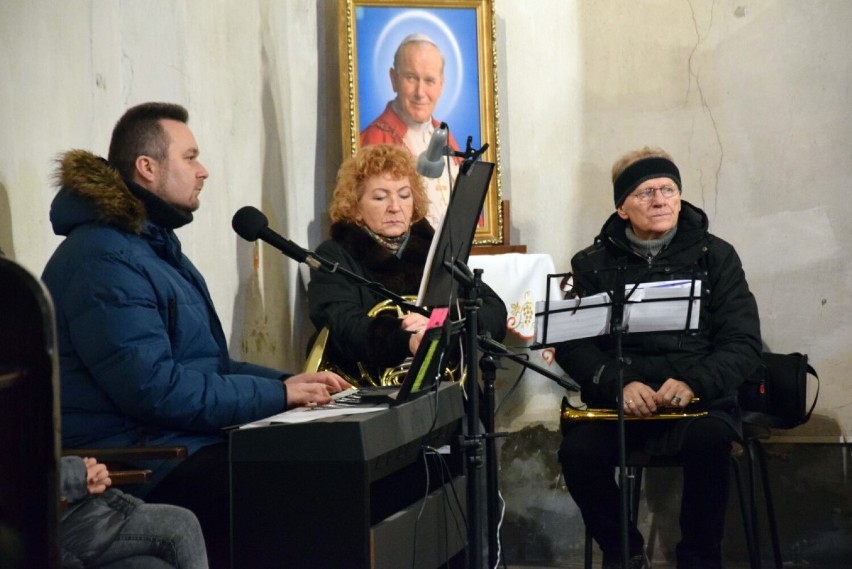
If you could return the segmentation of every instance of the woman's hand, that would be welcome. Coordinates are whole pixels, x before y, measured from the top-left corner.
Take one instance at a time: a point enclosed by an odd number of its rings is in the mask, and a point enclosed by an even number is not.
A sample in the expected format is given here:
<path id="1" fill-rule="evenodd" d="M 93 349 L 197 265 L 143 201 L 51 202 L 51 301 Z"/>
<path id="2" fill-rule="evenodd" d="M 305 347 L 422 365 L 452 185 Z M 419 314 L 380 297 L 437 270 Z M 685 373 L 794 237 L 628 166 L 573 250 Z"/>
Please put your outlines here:
<path id="1" fill-rule="evenodd" d="M 425 330 L 429 322 L 429 318 L 423 315 L 415 313 L 411 313 L 402 318 L 401 322 L 401 326 L 403 330 L 411 332 L 416 332 L 420 330 Z"/>
<path id="2" fill-rule="evenodd" d="M 409 339 L 409 349 L 411 354 L 414 355 L 419 347 L 420 344 L 424 336 L 425 328 L 421 328 L 412 334 Z"/>
<path id="3" fill-rule="evenodd" d="M 423 338 L 427 326 L 430 319 L 423 315 L 415 313 L 412 313 L 402 318 L 401 326 L 404 331 L 413 332 L 409 339 L 409 348 L 411 355 L 415 354 Z"/>

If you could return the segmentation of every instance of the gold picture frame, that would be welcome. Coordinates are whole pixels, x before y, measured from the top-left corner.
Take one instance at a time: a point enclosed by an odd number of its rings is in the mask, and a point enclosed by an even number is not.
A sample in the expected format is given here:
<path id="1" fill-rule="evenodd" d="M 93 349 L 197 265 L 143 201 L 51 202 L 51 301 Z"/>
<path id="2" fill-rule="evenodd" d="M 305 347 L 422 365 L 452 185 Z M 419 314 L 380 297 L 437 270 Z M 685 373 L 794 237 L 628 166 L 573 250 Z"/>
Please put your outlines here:
<path id="1" fill-rule="evenodd" d="M 402 38 L 412 33 L 425 34 L 440 49 L 444 62 L 443 91 L 437 101 L 433 115 L 447 123 L 461 150 L 471 147 L 477 149 L 488 143 L 482 159 L 496 165 L 474 238 L 476 245 L 503 245 L 503 218 L 497 116 L 495 37 L 493 0 L 339 0 L 339 40 L 343 150 L 354 154 L 361 145 L 361 132 L 386 110 L 395 96 L 389 75 L 394 54 Z M 475 105 L 478 112 L 469 112 Z"/>

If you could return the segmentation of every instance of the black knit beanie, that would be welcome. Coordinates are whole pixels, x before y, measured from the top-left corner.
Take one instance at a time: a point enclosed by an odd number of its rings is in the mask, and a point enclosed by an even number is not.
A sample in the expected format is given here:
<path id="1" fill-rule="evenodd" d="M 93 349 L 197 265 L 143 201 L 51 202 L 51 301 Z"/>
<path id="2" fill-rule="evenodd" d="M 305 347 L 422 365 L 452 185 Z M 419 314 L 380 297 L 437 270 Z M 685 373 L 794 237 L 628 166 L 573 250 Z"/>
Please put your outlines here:
<path id="1" fill-rule="evenodd" d="M 668 159 L 660 157 L 649 157 L 637 161 L 626 168 L 613 182 L 615 207 L 620 207 L 626 198 L 638 185 L 647 180 L 656 178 L 665 177 L 672 179 L 682 191 L 680 175 L 677 166 Z"/>

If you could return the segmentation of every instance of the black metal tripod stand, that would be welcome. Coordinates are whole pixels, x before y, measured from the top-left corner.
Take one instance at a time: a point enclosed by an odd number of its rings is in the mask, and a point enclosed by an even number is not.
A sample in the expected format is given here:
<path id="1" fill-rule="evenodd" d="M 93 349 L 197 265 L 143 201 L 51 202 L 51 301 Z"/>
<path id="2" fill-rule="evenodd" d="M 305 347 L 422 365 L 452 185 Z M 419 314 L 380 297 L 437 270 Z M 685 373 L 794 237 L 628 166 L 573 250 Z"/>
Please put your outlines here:
<path id="1" fill-rule="evenodd" d="M 482 269 L 476 269 L 472 272 L 465 264 L 457 261 L 451 268 L 455 279 L 461 284 L 465 317 L 466 359 L 468 375 L 465 385 L 467 401 L 467 432 L 462 442 L 466 457 L 469 557 L 469 566 L 476 569 L 483 567 L 483 529 L 487 530 L 488 567 L 496 567 L 499 562 L 499 484 L 496 439 L 507 435 L 495 431 L 495 399 L 496 363 L 493 356 L 505 356 L 547 377 L 567 389 L 579 392 L 580 386 L 571 380 L 563 378 L 512 353 L 503 345 L 479 334 L 477 321 L 480 304 L 479 291 Z M 477 347 L 482 347 L 484 354 L 479 360 L 480 378 L 476 377 L 477 361 Z M 484 467 L 486 480 L 485 507 L 483 510 L 482 471 Z M 482 393 L 480 393 L 478 379 L 482 381 Z M 480 412 L 480 396 L 484 406 Z M 487 518 L 485 524 L 482 519 L 484 514 Z"/>

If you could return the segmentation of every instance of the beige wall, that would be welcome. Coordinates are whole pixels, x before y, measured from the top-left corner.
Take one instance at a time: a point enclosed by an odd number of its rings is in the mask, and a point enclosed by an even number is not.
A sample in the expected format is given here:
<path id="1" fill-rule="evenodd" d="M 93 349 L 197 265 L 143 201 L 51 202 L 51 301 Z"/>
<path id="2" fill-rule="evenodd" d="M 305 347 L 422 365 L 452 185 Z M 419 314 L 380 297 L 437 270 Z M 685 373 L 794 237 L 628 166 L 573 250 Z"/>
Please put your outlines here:
<path id="1" fill-rule="evenodd" d="M 504 197 L 512 199 L 512 238 L 534 252 L 551 254 L 558 269 L 568 270 L 571 253 L 588 244 L 612 208 L 608 171 L 613 159 L 624 150 L 646 144 L 662 145 L 676 157 L 684 177 L 684 197 L 709 213 L 712 230 L 738 247 L 761 310 L 765 341 L 772 350 L 809 352 L 823 379 L 819 408 L 823 433 L 852 435 L 852 393 L 845 379 L 852 362 L 850 263 L 837 242 L 849 220 L 850 119 L 852 3 L 841 0 L 682 1 L 668 0 L 569 2 L 562 0 L 496 0 L 499 118 Z M 187 253 L 205 274 L 229 335 L 234 355 L 290 368 L 299 366 L 307 325 L 296 265 L 264 247 L 253 271 L 255 248 L 233 235 L 229 219 L 241 205 L 258 205 L 282 234 L 314 248 L 324 235 L 326 198 L 340 155 L 335 5 L 321 0 L 62 1 L 9 0 L 0 6 L 0 247 L 38 275 L 59 240 L 51 231 L 47 214 L 52 195 L 52 159 L 63 150 L 81 147 L 105 154 L 112 124 L 127 106 L 150 99 L 170 100 L 187 105 L 210 177 L 195 222 L 180 232 Z"/>

